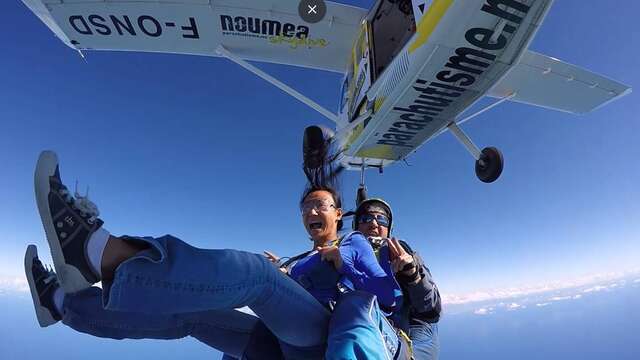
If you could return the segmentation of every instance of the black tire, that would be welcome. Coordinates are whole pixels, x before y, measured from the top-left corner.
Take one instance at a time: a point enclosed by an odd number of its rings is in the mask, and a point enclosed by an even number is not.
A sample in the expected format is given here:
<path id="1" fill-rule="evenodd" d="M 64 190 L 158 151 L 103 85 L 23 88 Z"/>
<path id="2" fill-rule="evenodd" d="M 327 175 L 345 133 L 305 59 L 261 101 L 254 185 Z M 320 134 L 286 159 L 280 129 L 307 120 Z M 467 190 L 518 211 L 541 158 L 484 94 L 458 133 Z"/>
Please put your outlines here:
<path id="1" fill-rule="evenodd" d="M 321 128 L 317 126 L 309 126 L 304 130 L 303 145 L 303 159 L 305 168 L 312 169 L 316 169 L 322 166 L 322 165 L 327 153 L 327 145 Z"/>
<path id="2" fill-rule="evenodd" d="M 475 171 L 479 180 L 485 183 L 491 183 L 499 178 L 503 170 L 504 161 L 501 153 L 496 147 L 487 147 L 482 150 L 481 158 L 475 164 Z"/>

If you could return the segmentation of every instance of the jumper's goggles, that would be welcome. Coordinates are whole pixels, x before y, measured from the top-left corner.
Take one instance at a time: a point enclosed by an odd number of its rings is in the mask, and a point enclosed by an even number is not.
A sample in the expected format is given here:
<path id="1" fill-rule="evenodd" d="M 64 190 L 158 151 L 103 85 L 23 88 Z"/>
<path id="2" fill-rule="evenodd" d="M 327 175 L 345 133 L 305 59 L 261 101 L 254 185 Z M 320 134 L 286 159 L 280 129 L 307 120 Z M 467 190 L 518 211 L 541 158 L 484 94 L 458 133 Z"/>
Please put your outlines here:
<path id="1" fill-rule="evenodd" d="M 312 209 L 319 213 L 321 212 L 324 213 L 328 212 L 332 208 L 336 208 L 335 205 L 328 200 L 313 200 L 305 202 L 301 205 L 301 212 L 303 216 L 311 212 Z"/>

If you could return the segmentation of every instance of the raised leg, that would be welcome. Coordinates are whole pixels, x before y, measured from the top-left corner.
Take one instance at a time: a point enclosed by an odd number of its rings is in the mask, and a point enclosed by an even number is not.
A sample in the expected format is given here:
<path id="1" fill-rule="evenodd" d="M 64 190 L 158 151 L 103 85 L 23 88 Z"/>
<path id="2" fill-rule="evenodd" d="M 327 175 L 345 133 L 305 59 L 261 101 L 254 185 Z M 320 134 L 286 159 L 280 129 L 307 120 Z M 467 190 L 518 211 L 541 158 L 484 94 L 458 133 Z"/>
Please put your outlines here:
<path id="1" fill-rule="evenodd" d="M 191 313 L 213 310 L 228 310 L 248 306 L 258 315 L 279 340 L 298 347 L 318 346 L 325 342 L 330 314 L 316 299 L 297 283 L 282 273 L 261 255 L 232 250 L 209 250 L 197 249 L 174 237 L 166 236 L 158 239 L 129 237 L 110 238 L 104 247 L 102 266 L 95 264 L 87 250 L 96 238 L 105 234 L 97 207 L 85 197 L 71 194 L 61 180 L 57 155 L 52 152 L 43 152 L 38 161 L 35 176 L 36 199 L 61 285 L 66 293 L 76 293 L 103 278 L 103 308 L 110 311 L 144 313 L 153 315 Z M 110 256 L 110 245 L 116 244 L 114 256 Z M 107 276 L 102 276 L 102 267 L 106 267 Z"/>
<path id="2" fill-rule="evenodd" d="M 232 250 L 207 250 L 195 248 L 172 236 L 166 236 L 157 239 L 143 238 L 127 238 L 128 242 L 146 242 L 149 247 L 118 266 L 112 282 L 104 282 L 103 303 L 106 309 L 125 312 L 142 312 L 154 314 L 169 314 L 239 308 L 247 305 L 260 317 L 268 328 L 281 340 L 289 344 L 302 347 L 315 346 L 325 342 L 330 313 L 300 285 L 282 273 L 261 255 Z M 300 321 L 291 321 L 291 319 L 303 319 Z"/>
<path id="3" fill-rule="evenodd" d="M 148 314 L 105 310 L 102 306 L 102 289 L 94 287 L 73 294 L 66 294 L 62 314 L 62 322 L 77 331 L 100 337 L 115 339 L 176 339 L 191 336 L 214 348 L 237 357 L 241 358 L 250 340 L 251 334 L 259 319 L 248 314 L 233 310 L 208 311 L 170 315 L 162 314 Z"/>

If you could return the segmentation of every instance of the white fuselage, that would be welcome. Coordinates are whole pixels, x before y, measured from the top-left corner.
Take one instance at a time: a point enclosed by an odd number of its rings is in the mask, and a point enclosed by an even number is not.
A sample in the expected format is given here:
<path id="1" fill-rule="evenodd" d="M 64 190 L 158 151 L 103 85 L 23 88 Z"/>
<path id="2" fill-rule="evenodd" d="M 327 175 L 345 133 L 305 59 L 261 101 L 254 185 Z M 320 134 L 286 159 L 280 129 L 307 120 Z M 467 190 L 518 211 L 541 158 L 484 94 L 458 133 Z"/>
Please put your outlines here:
<path id="1" fill-rule="evenodd" d="M 352 65 L 355 69 L 347 75 L 338 127 L 338 141 L 345 153 L 340 160 L 343 165 L 353 168 L 364 161 L 370 165 L 386 166 L 395 161 L 403 159 L 421 145 L 439 134 L 461 114 L 497 83 L 519 59 L 528 46 L 550 7 L 552 0 L 500 0 L 470 1 L 434 0 L 421 12 L 414 8 L 416 30 L 377 78 L 371 73 L 376 61 L 375 39 L 371 36 L 371 23 L 376 7 L 363 23 L 363 34 L 354 46 Z"/>

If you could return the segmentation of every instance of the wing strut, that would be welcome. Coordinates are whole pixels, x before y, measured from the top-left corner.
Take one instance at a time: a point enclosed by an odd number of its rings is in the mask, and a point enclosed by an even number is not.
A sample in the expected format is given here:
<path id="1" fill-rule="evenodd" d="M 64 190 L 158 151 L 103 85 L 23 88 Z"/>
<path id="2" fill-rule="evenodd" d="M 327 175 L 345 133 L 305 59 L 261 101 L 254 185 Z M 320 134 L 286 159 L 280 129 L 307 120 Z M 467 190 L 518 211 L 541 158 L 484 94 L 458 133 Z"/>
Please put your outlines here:
<path id="1" fill-rule="evenodd" d="M 470 115 L 460 120 L 456 120 L 450 123 L 447 128 L 456 138 L 461 144 L 463 144 L 468 151 L 474 158 L 475 160 L 479 161 L 482 156 L 482 152 L 473 142 L 463 131 L 458 125 L 460 125 L 465 122 L 514 97 L 517 93 L 511 93 L 511 94 L 493 103 Z"/>
<path id="2" fill-rule="evenodd" d="M 335 123 L 337 123 L 338 119 L 337 115 L 333 113 L 299 92 L 259 69 L 242 59 L 236 56 L 221 45 L 216 48 L 216 52 L 220 55 L 232 61 L 265 80 L 312 108 Z"/>
<path id="3" fill-rule="evenodd" d="M 456 124 L 460 125 L 461 124 L 481 114 L 502 103 L 515 97 L 518 94 L 515 92 L 511 92 L 508 96 L 504 97 L 493 103 L 470 115 L 460 120 L 456 120 Z"/>

